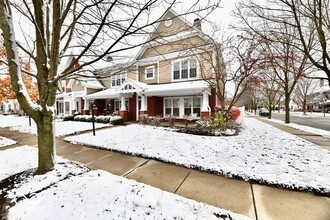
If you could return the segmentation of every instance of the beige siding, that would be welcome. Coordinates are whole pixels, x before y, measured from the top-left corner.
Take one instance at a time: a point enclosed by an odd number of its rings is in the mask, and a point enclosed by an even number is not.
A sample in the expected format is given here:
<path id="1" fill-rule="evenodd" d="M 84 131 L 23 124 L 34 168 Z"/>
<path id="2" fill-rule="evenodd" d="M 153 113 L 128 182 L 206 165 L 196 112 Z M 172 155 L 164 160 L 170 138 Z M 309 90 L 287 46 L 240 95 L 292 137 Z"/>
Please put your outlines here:
<path id="1" fill-rule="evenodd" d="M 188 24 L 187 24 L 170 12 L 168 12 L 164 18 L 164 20 L 167 19 L 172 19 L 172 23 L 168 28 L 165 24 L 165 21 L 160 22 L 157 28 L 151 37 L 151 39 L 155 39 L 174 35 L 180 32 L 193 30 L 192 29 Z"/>
<path id="2" fill-rule="evenodd" d="M 137 71 L 135 66 L 133 69 L 133 67 L 129 69 L 128 69 L 127 73 L 127 77 L 128 79 L 137 80 Z"/>
<path id="3" fill-rule="evenodd" d="M 171 60 L 163 60 L 159 62 L 160 64 L 160 70 L 159 72 L 160 76 L 159 83 L 166 83 L 171 82 Z"/>
<path id="4" fill-rule="evenodd" d="M 111 78 L 105 78 L 101 80 L 103 84 L 106 88 L 111 88 Z"/>
<path id="5" fill-rule="evenodd" d="M 97 92 L 101 90 L 99 89 L 95 89 L 87 88 L 87 95 L 89 95 Z"/>
<path id="6" fill-rule="evenodd" d="M 150 57 L 157 56 L 170 53 L 179 51 L 186 50 L 207 44 L 207 42 L 200 37 L 199 36 L 195 36 L 182 40 L 176 41 L 161 45 L 150 48 L 147 49 L 144 53 L 141 58 L 146 58 Z"/>
<path id="7" fill-rule="evenodd" d="M 83 91 L 84 91 L 84 88 L 81 82 L 77 80 L 75 80 L 72 86 L 72 92 Z"/>
<path id="8" fill-rule="evenodd" d="M 139 69 L 139 80 L 144 83 L 148 84 L 152 84 L 157 83 L 158 73 L 157 63 L 153 65 L 141 66 Z M 150 68 L 148 67 L 153 67 L 154 69 L 154 78 L 152 79 L 146 79 L 146 75 L 145 72 L 146 68 Z"/>
<path id="9" fill-rule="evenodd" d="M 212 77 L 213 70 L 212 59 L 212 53 L 208 53 L 207 52 L 200 54 L 199 57 L 200 72 L 201 73 L 203 77 L 207 78 Z"/>

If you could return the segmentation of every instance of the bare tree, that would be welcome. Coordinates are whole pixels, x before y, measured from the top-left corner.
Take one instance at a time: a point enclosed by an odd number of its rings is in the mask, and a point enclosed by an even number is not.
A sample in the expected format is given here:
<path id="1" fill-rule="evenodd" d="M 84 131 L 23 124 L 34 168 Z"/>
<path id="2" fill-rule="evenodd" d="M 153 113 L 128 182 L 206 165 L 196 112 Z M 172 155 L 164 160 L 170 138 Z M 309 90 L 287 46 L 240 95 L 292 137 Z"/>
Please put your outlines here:
<path id="1" fill-rule="evenodd" d="M 276 29 L 272 30 L 262 30 L 256 26 L 260 22 L 256 21 L 259 19 L 277 26 L 290 26 L 293 30 L 295 40 L 293 46 L 302 51 L 311 63 L 317 68 L 325 72 L 329 81 L 330 81 L 330 57 L 328 49 L 328 45 L 330 41 L 330 17 L 329 13 L 330 1 L 328 0 L 323 1 L 319 0 L 304 1 L 302 0 L 266 0 L 263 4 L 250 0 L 242 1 L 236 8 L 236 15 L 241 18 L 244 17 L 243 21 L 253 30 L 264 35 L 271 35 L 277 31 Z M 324 79 L 324 77 L 315 77 L 313 78 Z"/>
<path id="2" fill-rule="evenodd" d="M 311 77 L 302 77 L 298 82 L 294 92 L 294 99 L 296 102 L 297 103 L 301 105 L 302 107 L 303 114 L 305 115 L 307 111 L 307 104 L 308 98 L 316 89 L 318 84 L 317 83 L 313 76 L 309 76 Z M 304 75 L 308 75 L 310 74 L 306 74 Z"/>
<path id="3" fill-rule="evenodd" d="M 148 34 L 150 29 L 159 22 L 162 15 L 154 19 L 149 15 L 154 8 L 163 6 L 167 9 L 164 13 L 176 4 L 176 0 L 170 1 L 144 0 L 138 1 L 114 0 L 89 0 L 85 1 L 71 0 L 66 1 L 56 0 L 28 0 L 18 1 L 0 0 L 0 25 L 7 53 L 12 86 L 18 100 L 23 110 L 37 123 L 39 157 L 37 174 L 42 174 L 53 169 L 55 149 L 54 124 L 53 120 L 57 86 L 60 80 L 71 76 L 85 67 L 114 55 L 119 52 L 129 50 L 146 42 L 132 42 L 132 37 L 137 38 Z M 22 80 L 21 64 L 18 55 L 18 48 L 36 64 L 36 76 L 39 93 L 39 103 L 33 103 L 27 93 L 26 88 Z M 13 18 L 16 14 L 12 10 L 18 11 L 34 31 L 34 36 L 25 36 L 25 42 L 16 43 L 16 39 Z M 213 10 L 217 5 L 205 3 L 205 7 L 201 8 L 197 7 L 200 1 L 196 1 L 190 9 L 181 16 L 191 13 L 196 13 L 207 10 Z M 59 64 L 65 56 L 75 56 L 74 61 L 64 69 L 59 69 Z"/>
<path id="4" fill-rule="evenodd" d="M 244 31 L 254 34 L 256 38 L 259 38 L 262 46 L 264 46 L 269 64 L 273 69 L 280 83 L 283 88 L 285 104 L 285 123 L 290 123 L 290 103 L 291 97 L 298 80 L 304 75 L 308 59 L 307 55 L 299 48 L 299 41 L 296 37 L 298 34 L 297 29 L 289 23 L 292 19 L 285 10 L 277 10 L 273 11 L 270 3 L 274 3 L 276 1 L 269 1 L 269 5 L 259 5 L 250 0 L 246 2 L 241 2 L 239 6 L 237 6 L 235 12 L 236 16 L 240 18 L 242 24 L 239 28 Z M 313 48 L 313 42 L 309 41 L 305 46 L 309 48 Z"/>
<path id="5" fill-rule="evenodd" d="M 282 94 L 282 87 L 278 82 L 277 76 L 273 70 L 272 69 L 268 69 L 268 71 L 261 74 L 262 79 L 260 84 L 261 88 L 260 92 L 264 95 L 267 108 L 269 112 L 268 118 L 270 119 L 272 118 L 272 114 L 273 108 L 276 102 Z"/>

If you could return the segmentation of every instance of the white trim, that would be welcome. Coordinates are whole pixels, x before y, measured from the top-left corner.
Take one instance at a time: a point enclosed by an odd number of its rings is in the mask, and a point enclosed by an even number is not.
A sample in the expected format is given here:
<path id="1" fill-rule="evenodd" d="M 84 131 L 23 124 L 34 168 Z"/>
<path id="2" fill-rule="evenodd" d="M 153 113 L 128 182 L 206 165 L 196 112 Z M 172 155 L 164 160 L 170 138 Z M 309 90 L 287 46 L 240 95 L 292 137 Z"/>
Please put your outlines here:
<path id="1" fill-rule="evenodd" d="M 170 27 L 172 25 L 173 21 L 173 19 L 169 19 L 164 21 L 164 25 L 167 27 Z"/>
<path id="2" fill-rule="evenodd" d="M 160 62 L 158 59 L 157 64 L 157 84 L 161 83 L 160 82 Z"/>
<path id="3" fill-rule="evenodd" d="M 196 57 L 190 56 L 191 57 L 187 57 L 176 59 L 171 61 L 171 82 L 180 82 L 190 80 L 195 80 L 200 78 L 200 69 L 198 59 Z M 188 78 L 182 78 L 182 62 L 186 60 L 188 60 Z M 193 59 L 196 61 L 196 77 L 190 77 L 190 60 Z M 179 69 L 180 74 L 180 78 L 178 79 L 174 79 L 174 63 L 177 63 L 175 62 L 180 62 L 180 67 L 179 65 L 180 71 Z"/>
<path id="4" fill-rule="evenodd" d="M 145 67 L 144 74 L 145 80 L 150 80 L 155 79 L 155 66 L 153 65 L 151 66 L 149 66 Z M 148 69 L 152 69 L 152 77 L 147 77 L 147 71 Z"/>
<path id="5" fill-rule="evenodd" d="M 189 98 L 193 100 L 195 98 L 199 98 L 200 100 L 200 109 L 199 116 L 202 111 L 202 104 L 203 100 L 202 96 L 183 96 L 177 97 L 179 96 L 175 96 L 171 97 L 164 97 L 163 102 L 163 114 L 165 117 L 166 113 L 166 108 L 165 106 L 166 100 L 171 100 L 171 113 L 173 116 L 173 99 L 178 99 L 179 116 L 177 116 L 175 117 L 183 118 L 184 114 L 184 99 Z M 191 104 L 191 116 L 193 113 L 193 101 Z M 201 118 L 199 117 L 201 116 L 197 117 L 195 118 L 197 119 Z"/>

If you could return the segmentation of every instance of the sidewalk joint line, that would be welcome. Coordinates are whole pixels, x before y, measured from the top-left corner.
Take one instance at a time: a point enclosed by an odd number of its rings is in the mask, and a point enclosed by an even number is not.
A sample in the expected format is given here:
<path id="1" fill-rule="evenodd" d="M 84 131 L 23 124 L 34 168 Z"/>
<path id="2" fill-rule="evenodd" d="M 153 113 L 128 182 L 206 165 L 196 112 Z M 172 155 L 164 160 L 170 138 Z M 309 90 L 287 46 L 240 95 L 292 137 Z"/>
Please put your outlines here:
<path id="1" fill-rule="evenodd" d="M 182 185 L 188 177 L 190 175 L 191 171 L 189 171 L 185 178 L 183 180 L 179 185 L 174 192 L 175 195 L 178 190 Z"/>
<path id="2" fill-rule="evenodd" d="M 149 159 L 139 165 L 130 170 L 121 176 L 125 177 L 133 172 L 137 169 L 143 166 L 151 160 L 152 159 Z"/>
<path id="3" fill-rule="evenodd" d="M 253 187 L 251 182 L 250 185 L 252 196 L 253 203 L 255 214 L 256 220 L 258 220 L 258 217 L 256 205 L 254 192 Z"/>

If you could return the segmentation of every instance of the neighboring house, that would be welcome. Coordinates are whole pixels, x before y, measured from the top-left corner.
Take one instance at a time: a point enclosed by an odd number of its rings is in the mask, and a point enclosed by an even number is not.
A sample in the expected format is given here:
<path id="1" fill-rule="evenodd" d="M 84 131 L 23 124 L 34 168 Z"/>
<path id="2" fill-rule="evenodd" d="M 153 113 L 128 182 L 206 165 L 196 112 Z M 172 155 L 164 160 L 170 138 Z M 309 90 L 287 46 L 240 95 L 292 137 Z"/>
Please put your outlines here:
<path id="1" fill-rule="evenodd" d="M 308 110 L 311 111 L 320 111 L 329 112 L 330 110 L 330 87 L 328 82 L 322 79 L 319 81 L 319 85 L 317 89 L 311 93 L 308 97 L 309 102 L 308 105 Z"/>
<path id="2" fill-rule="evenodd" d="M 81 101 L 81 105 L 74 102 L 78 98 L 82 98 L 82 100 L 94 100 L 97 114 L 106 114 L 117 113 L 122 116 L 124 121 L 131 121 L 138 120 L 140 114 L 147 114 L 152 116 L 161 115 L 161 116 L 172 115 L 178 118 L 183 118 L 184 115 L 190 115 L 196 118 L 207 118 L 212 112 L 217 104 L 217 98 L 214 90 L 209 88 L 209 84 L 203 79 L 205 77 L 209 79 L 213 76 L 212 63 L 215 59 L 210 53 L 206 53 L 207 50 L 212 51 L 211 40 L 202 33 L 199 18 L 192 24 L 176 14 L 173 10 L 169 10 L 163 17 L 164 21 L 159 23 L 150 36 L 147 42 L 138 53 L 132 62 L 101 69 L 98 72 L 106 72 L 110 77 L 102 80 L 102 84 L 106 87 L 101 91 L 92 93 L 88 91 L 90 85 L 80 85 L 79 89 L 74 88 L 76 81 L 68 82 L 65 84 L 67 92 L 57 96 L 60 97 L 65 94 L 68 99 L 63 98 L 64 107 L 62 112 L 66 114 L 78 109 L 85 114 L 90 113 L 89 101 Z M 71 98 L 71 102 L 69 101 L 68 94 Z"/>

